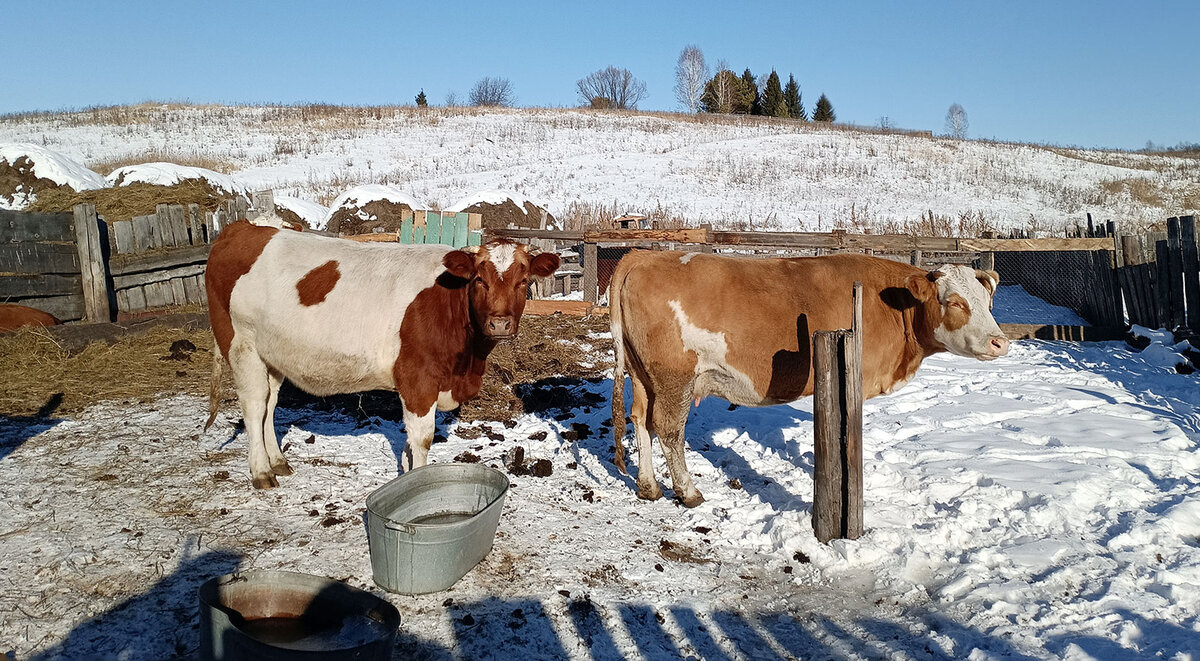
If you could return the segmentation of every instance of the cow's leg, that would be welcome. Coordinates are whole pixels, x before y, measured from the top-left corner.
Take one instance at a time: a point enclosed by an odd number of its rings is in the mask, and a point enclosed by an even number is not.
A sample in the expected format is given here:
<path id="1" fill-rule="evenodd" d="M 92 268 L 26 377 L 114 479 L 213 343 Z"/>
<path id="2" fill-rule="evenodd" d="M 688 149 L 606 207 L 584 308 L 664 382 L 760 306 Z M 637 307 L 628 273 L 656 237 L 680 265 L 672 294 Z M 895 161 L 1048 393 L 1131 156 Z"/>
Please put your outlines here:
<path id="1" fill-rule="evenodd" d="M 655 500 L 661 498 L 663 494 L 655 476 L 651 441 L 650 394 L 647 389 L 645 380 L 632 370 L 630 374 L 631 379 L 633 400 L 631 404 L 630 418 L 633 424 L 638 450 L 638 465 L 636 481 L 638 486 L 637 497 L 646 500 Z"/>
<path id="2" fill-rule="evenodd" d="M 694 507 L 702 503 L 704 498 L 694 484 L 687 468 L 685 457 L 685 436 L 684 432 L 693 392 L 691 381 L 680 385 L 673 384 L 656 392 L 656 397 L 653 408 L 654 427 L 658 435 L 672 479 L 672 487 L 676 496 L 686 507 Z"/>
<path id="3" fill-rule="evenodd" d="M 282 375 L 276 371 L 268 368 L 269 394 L 267 404 L 264 427 L 264 444 L 272 472 L 277 476 L 287 476 L 292 475 L 293 471 L 283 454 L 276 436 L 273 420 L 279 392 L 283 379 Z"/>
<path id="4" fill-rule="evenodd" d="M 401 457 L 401 468 L 403 472 L 426 465 L 428 452 L 434 436 L 437 405 L 435 401 L 425 413 L 415 413 L 410 410 L 408 403 L 404 403 L 403 410 L 403 418 L 406 429 L 407 441 Z"/>
<path id="5" fill-rule="evenodd" d="M 250 471 L 254 487 L 261 489 L 277 487 L 278 483 L 272 471 L 264 442 L 265 426 L 274 425 L 267 415 L 271 387 L 267 367 L 251 345 L 236 344 L 230 348 L 229 359 L 237 390 L 247 438 Z"/>

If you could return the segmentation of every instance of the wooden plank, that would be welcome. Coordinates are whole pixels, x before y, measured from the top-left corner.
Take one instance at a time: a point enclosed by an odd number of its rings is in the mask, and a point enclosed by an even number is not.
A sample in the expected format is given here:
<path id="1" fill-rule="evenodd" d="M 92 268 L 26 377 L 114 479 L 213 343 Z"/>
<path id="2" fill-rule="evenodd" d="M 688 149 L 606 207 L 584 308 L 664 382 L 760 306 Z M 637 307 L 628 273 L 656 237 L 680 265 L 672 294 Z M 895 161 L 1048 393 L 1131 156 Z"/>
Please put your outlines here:
<path id="1" fill-rule="evenodd" d="M 188 264 L 172 268 L 133 273 L 128 275 L 113 276 L 113 287 L 119 290 L 180 278 L 191 277 L 203 274 L 206 266 L 203 262 L 196 264 Z"/>
<path id="2" fill-rule="evenodd" d="M 134 252 L 137 253 L 146 252 L 157 248 L 159 244 L 158 229 L 155 216 L 136 216 L 132 220 L 134 232 L 134 237 L 136 248 Z"/>
<path id="3" fill-rule="evenodd" d="M 1122 235 L 1120 238 L 1121 244 L 1122 266 L 1130 266 L 1142 263 L 1141 249 L 1137 237 L 1133 235 Z"/>
<path id="4" fill-rule="evenodd" d="M 200 291 L 201 287 L 198 276 L 194 276 L 181 278 L 184 287 L 186 304 L 198 304 L 203 302 Z"/>
<path id="5" fill-rule="evenodd" d="M 412 242 L 415 244 L 421 244 L 425 243 L 425 237 L 427 216 L 427 212 L 422 210 L 416 210 L 414 214 L 413 237 Z"/>
<path id="6" fill-rule="evenodd" d="M 1125 327 L 1050 325 L 1034 324 L 1018 324 L 1000 323 L 999 327 L 1010 340 L 1036 339 L 1051 340 L 1082 341 L 1108 341 L 1124 339 Z"/>
<path id="7" fill-rule="evenodd" d="M 275 209 L 274 196 L 273 190 L 269 190 L 256 191 L 251 193 L 252 206 L 258 214 L 269 214 L 274 213 Z"/>
<path id="8" fill-rule="evenodd" d="M 8 301 L 44 311 L 53 315 L 61 321 L 72 321 L 84 318 L 85 312 L 82 294 L 65 296 L 37 297 Z"/>
<path id="9" fill-rule="evenodd" d="M 469 228 L 469 214 L 461 212 L 455 214 L 455 230 L 452 245 L 456 248 L 462 248 L 468 246 Z"/>
<path id="10" fill-rule="evenodd" d="M 626 230 L 622 229 L 604 230 L 588 230 L 584 232 L 583 240 L 590 243 L 630 241 L 639 242 L 649 241 L 687 243 L 706 243 L 709 239 L 707 230 L 697 229 L 655 230 Z"/>
<path id="11" fill-rule="evenodd" d="M 436 212 L 430 211 L 426 213 L 426 225 L 425 230 L 424 243 L 429 244 L 433 244 L 442 243 L 442 220 L 440 214 Z"/>
<path id="12" fill-rule="evenodd" d="M 1175 217 L 1170 217 L 1167 222 L 1168 233 L 1169 281 L 1170 300 L 1169 317 L 1171 330 L 1185 327 L 1186 323 L 1185 305 L 1183 293 L 1182 261 L 1182 251 L 1179 219 Z"/>
<path id="13" fill-rule="evenodd" d="M 81 270 L 81 280 L 85 313 L 85 318 L 91 322 L 108 322 L 112 320 L 107 285 L 107 273 L 103 253 L 104 247 L 101 243 L 99 225 L 95 207 L 89 204 L 79 204 L 74 207 L 74 224 L 76 235 L 76 242 Z"/>
<path id="14" fill-rule="evenodd" d="M 178 267 L 187 264 L 202 263 L 206 261 L 211 248 L 208 244 L 177 249 L 171 251 L 143 255 L 121 256 L 114 257 L 109 260 L 109 270 L 113 277 L 135 273 Z"/>
<path id="15" fill-rule="evenodd" d="M 118 317 L 122 314 L 130 311 L 129 290 L 116 291 L 117 313 Z"/>
<path id="16" fill-rule="evenodd" d="M 346 239 L 358 242 L 397 242 L 399 237 L 396 233 L 386 232 L 377 233 L 352 235 L 347 235 L 340 237 Z"/>
<path id="17" fill-rule="evenodd" d="M 136 252 L 136 245 L 132 221 L 117 221 L 112 224 L 112 233 L 115 239 L 116 248 L 115 252 L 118 254 L 131 254 Z"/>
<path id="18" fill-rule="evenodd" d="M 597 244 L 589 242 L 584 244 L 583 263 L 583 270 L 582 288 L 584 300 L 590 303 L 595 303 L 598 299 L 599 294 L 598 289 L 598 248 Z"/>
<path id="19" fill-rule="evenodd" d="M 82 295 L 82 279 L 80 275 L 56 275 L 52 274 L 40 275 L 23 274 L 19 275 L 8 275 L 0 274 L 0 302 L 13 298 L 32 297 L 44 297 L 62 295 Z"/>
<path id="20" fill-rule="evenodd" d="M 1106 238 L 1086 238 L 1076 239 L 1054 238 L 1044 239 L 958 239 L 958 250 L 965 252 L 1012 251 L 1082 251 L 1113 250 L 1113 240 Z"/>
<path id="21" fill-rule="evenodd" d="M 187 208 L 188 225 L 191 245 L 199 245 L 207 243 L 202 213 L 198 204 L 189 204 Z"/>
<path id="22" fill-rule="evenodd" d="M 176 277 L 167 281 L 169 284 L 174 305 L 183 305 L 187 303 L 186 289 L 183 282 L 183 279 Z"/>
<path id="23" fill-rule="evenodd" d="M 1156 241 L 1156 266 L 1155 279 L 1156 319 L 1158 327 L 1163 328 L 1169 327 L 1169 305 L 1170 301 L 1169 286 L 1169 264 L 1167 240 Z"/>
<path id="24" fill-rule="evenodd" d="M 173 304 L 173 297 L 169 283 L 163 282 L 155 282 L 142 287 L 145 294 L 147 307 L 152 308 L 168 306 Z"/>
<path id="25" fill-rule="evenodd" d="M 124 291 L 128 298 L 129 304 L 125 311 L 132 312 L 144 310 L 147 306 L 144 288 L 140 287 L 136 287 Z"/>
<path id="26" fill-rule="evenodd" d="M 171 225 L 169 205 L 165 204 L 157 204 L 154 219 L 154 223 L 157 230 L 157 235 L 160 247 L 174 247 L 177 245 L 175 241 L 175 235 Z"/>
<path id="27" fill-rule="evenodd" d="M 79 273 L 78 252 L 73 244 L 25 242 L 21 243 L 0 243 L 0 272 L 16 274 L 46 274 L 50 273 L 71 274 Z"/>
<path id="28" fill-rule="evenodd" d="M 841 531 L 843 503 L 842 498 L 842 481 L 843 467 L 839 441 L 841 433 L 841 391 L 838 385 L 838 331 L 817 331 L 813 336 L 814 399 L 813 404 L 814 430 L 814 493 L 812 511 L 812 521 L 816 538 L 823 543 L 837 537 Z"/>
<path id="29" fill-rule="evenodd" d="M 468 227 L 469 231 L 482 231 L 482 214 L 478 213 L 468 213 Z"/>
<path id="30" fill-rule="evenodd" d="M 1188 215 L 1180 218 L 1182 271 L 1184 286 L 1184 299 L 1186 303 L 1187 313 L 1186 326 L 1194 331 L 1200 331 L 1200 259 L 1198 255 L 1195 230 L 1195 217 Z"/>
<path id="31" fill-rule="evenodd" d="M 0 210 L 0 243 L 19 242 L 73 242 L 75 238 L 74 220 L 71 213 L 30 213 Z"/>
<path id="32" fill-rule="evenodd" d="M 582 231 L 543 230 L 535 229 L 499 228 L 488 228 L 483 230 L 483 241 L 488 242 L 501 238 L 514 240 L 539 239 L 579 242 L 583 241 L 584 235 Z"/>
<path id="33" fill-rule="evenodd" d="M 592 314 L 608 314 L 608 307 L 599 307 L 586 301 L 571 301 L 547 299 L 527 300 L 523 314 L 542 316 L 559 313 L 574 316 L 584 316 Z"/>
<path id="34" fill-rule="evenodd" d="M 842 448 L 844 465 L 843 504 L 843 536 L 847 539 L 857 539 L 863 535 L 863 495 L 862 416 L 863 396 L 862 361 L 863 323 L 862 319 L 863 287 L 861 282 L 855 281 L 852 290 L 853 314 L 851 332 L 842 336 L 843 389 L 844 413 Z"/>
<path id="35" fill-rule="evenodd" d="M 200 294 L 200 303 L 204 304 L 208 303 L 206 282 L 203 276 L 196 276 L 195 278 Z"/>
<path id="36" fill-rule="evenodd" d="M 184 247 L 191 245 L 188 230 L 185 208 L 181 205 L 172 205 L 167 208 L 176 247 L 177 246 Z"/>
<path id="37" fill-rule="evenodd" d="M 413 244 L 413 215 L 411 211 L 406 210 L 402 212 L 400 229 L 399 234 L 399 242 L 403 244 Z"/>

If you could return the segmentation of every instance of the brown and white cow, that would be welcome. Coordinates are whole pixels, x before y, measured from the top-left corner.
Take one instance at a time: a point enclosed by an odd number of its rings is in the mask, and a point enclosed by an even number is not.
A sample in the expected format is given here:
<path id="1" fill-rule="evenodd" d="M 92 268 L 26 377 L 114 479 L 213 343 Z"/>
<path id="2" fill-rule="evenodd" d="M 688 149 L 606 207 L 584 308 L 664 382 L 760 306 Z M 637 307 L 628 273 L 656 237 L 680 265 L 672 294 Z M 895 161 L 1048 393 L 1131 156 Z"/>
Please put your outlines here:
<path id="1" fill-rule="evenodd" d="M 653 471 L 650 433 L 657 433 L 669 467 L 676 497 L 690 508 L 704 501 L 688 473 L 684 456 L 684 428 L 691 403 L 711 394 L 740 405 L 759 406 L 790 402 L 813 393 L 811 334 L 815 331 L 850 328 L 852 313 L 851 289 L 855 280 L 863 283 L 863 399 L 892 392 L 910 380 L 925 357 L 944 351 L 988 361 L 1007 354 L 1009 342 L 989 312 L 999 275 L 952 264 L 931 272 L 901 263 L 855 254 L 793 259 L 752 259 L 690 253 L 637 251 L 625 257 L 615 270 L 610 291 L 611 328 L 615 347 L 613 414 L 617 467 L 625 472 L 623 438 L 626 430 L 623 394 L 626 369 L 633 383 L 631 415 L 638 447 L 638 496 L 649 501 L 663 496 Z"/>
<path id="2" fill-rule="evenodd" d="M 559 265 L 558 255 L 533 251 L 524 245 L 503 241 L 458 251 L 448 246 L 361 243 L 239 222 L 224 229 L 212 247 L 205 274 L 211 324 L 216 342 L 209 423 L 215 418 L 222 359 L 227 360 L 232 370 L 245 423 L 253 485 L 259 489 L 277 486 L 276 476 L 293 473 L 278 445 L 272 420 L 280 385 L 285 378 L 309 393 L 320 396 L 377 389 L 395 389 L 401 398 L 408 441 L 400 461 L 403 470 L 424 465 L 433 436 L 436 410 L 451 410 L 478 393 L 489 355 L 498 342 L 516 335 L 525 304 L 528 278 L 549 276 Z"/>
<path id="3" fill-rule="evenodd" d="M 37 309 L 22 305 L 6 303 L 0 303 L 0 332 L 7 332 L 25 326 L 49 326 L 61 323 L 57 318 L 50 314 Z"/>

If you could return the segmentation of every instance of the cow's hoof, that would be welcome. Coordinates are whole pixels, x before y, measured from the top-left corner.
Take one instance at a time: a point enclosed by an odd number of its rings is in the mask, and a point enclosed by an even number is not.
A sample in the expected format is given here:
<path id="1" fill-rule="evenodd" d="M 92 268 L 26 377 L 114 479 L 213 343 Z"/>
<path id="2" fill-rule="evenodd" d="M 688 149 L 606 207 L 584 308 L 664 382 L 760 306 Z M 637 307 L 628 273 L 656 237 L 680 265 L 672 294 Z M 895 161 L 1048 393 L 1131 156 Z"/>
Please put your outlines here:
<path id="1" fill-rule="evenodd" d="M 276 464 L 272 463 L 271 469 L 275 476 L 289 476 L 293 474 L 293 470 L 289 463 L 285 459 Z"/>
<path id="2" fill-rule="evenodd" d="M 264 477 L 255 477 L 252 481 L 254 488 L 259 489 L 271 489 L 279 486 L 275 475 L 271 474 Z"/>
<path id="3" fill-rule="evenodd" d="M 704 498 L 700 492 L 696 491 L 693 495 L 679 498 L 680 502 L 687 508 L 693 508 L 704 502 Z"/>
<path id="4" fill-rule="evenodd" d="M 656 484 L 651 487 L 640 485 L 637 491 L 637 497 L 640 499 L 650 501 L 661 499 L 663 495 L 660 487 Z"/>

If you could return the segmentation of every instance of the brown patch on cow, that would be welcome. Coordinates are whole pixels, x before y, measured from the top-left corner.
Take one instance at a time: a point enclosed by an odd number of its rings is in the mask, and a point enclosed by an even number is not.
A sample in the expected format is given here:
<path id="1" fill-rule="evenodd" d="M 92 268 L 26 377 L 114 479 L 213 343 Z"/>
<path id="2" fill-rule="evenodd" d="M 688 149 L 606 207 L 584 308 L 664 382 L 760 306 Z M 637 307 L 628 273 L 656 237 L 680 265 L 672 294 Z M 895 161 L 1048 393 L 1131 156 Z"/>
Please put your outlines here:
<path id="1" fill-rule="evenodd" d="M 311 306 L 322 303 L 341 277 L 337 260 L 331 260 L 311 270 L 297 282 L 296 287 L 299 297 L 300 303 L 305 306 Z"/>
<path id="2" fill-rule="evenodd" d="M 51 326 L 61 323 L 57 318 L 50 314 L 37 309 L 21 305 L 5 303 L 0 303 L 0 332 L 7 332 L 25 326 Z"/>
<path id="3" fill-rule="evenodd" d="M 238 280 L 250 270 L 267 244 L 279 229 L 254 225 L 247 221 L 238 221 L 223 229 L 211 249 L 205 272 L 205 281 L 209 307 L 209 315 L 214 337 L 222 356 L 227 359 L 234 332 L 229 310 L 232 290 Z"/>
<path id="4" fill-rule="evenodd" d="M 947 301 L 942 323 L 946 330 L 951 331 L 956 331 L 966 326 L 969 321 L 971 316 L 970 305 L 963 297 L 958 294 L 950 294 Z"/>

